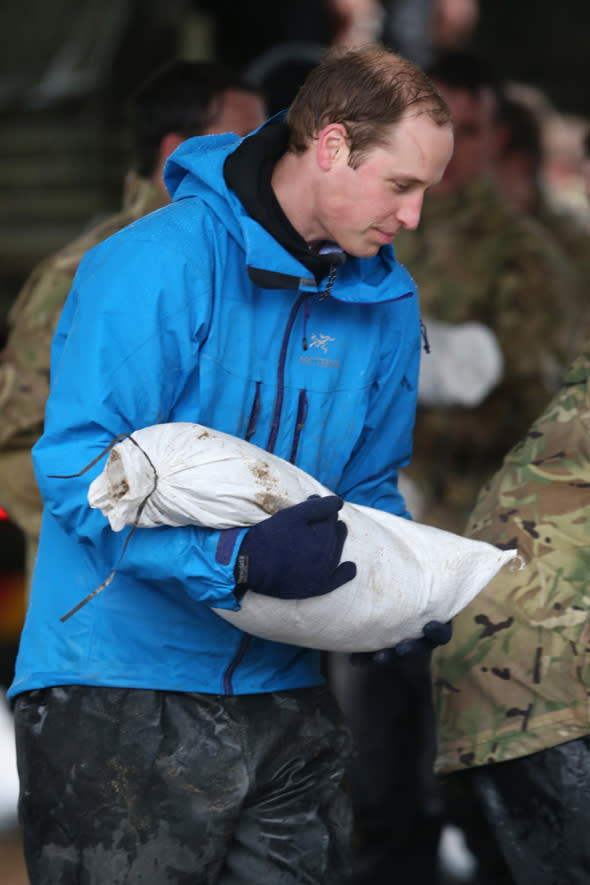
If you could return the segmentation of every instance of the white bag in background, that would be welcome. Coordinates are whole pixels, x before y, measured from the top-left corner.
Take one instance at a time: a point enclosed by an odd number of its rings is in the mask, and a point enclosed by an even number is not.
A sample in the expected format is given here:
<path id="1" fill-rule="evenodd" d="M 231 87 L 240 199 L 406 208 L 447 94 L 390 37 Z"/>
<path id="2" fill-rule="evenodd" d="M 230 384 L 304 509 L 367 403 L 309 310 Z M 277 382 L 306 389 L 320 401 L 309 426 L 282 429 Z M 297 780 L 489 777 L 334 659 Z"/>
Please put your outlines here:
<path id="1" fill-rule="evenodd" d="M 423 625 L 432 620 L 447 622 L 472 600 L 504 565 L 518 557 L 515 550 L 502 551 L 491 545 L 403 519 L 380 510 L 345 502 L 339 516 L 349 528 L 341 560 L 353 560 L 358 568 L 356 578 L 324 596 L 298 600 L 281 600 L 248 591 L 238 612 L 219 608 L 215 612 L 238 628 L 267 639 L 324 650 L 341 651 L 370 651 L 392 646 L 405 639 L 421 636 Z M 197 424 L 179 422 L 152 426 L 137 431 L 114 447 L 102 472 L 91 484 L 88 495 L 89 505 L 102 511 L 115 532 L 136 523 L 139 527 L 197 524 L 219 529 L 253 525 L 281 509 L 298 503 L 313 495 L 333 494 L 313 477 L 288 462 L 238 438 Z"/>
<path id="2" fill-rule="evenodd" d="M 425 325 L 431 353 L 421 355 L 418 389 L 418 401 L 420 405 L 435 407 L 445 407 L 460 406 L 474 408 L 499 384 L 503 374 L 503 356 L 495 334 L 484 324 L 477 322 L 468 322 L 453 324 L 425 317 Z"/>

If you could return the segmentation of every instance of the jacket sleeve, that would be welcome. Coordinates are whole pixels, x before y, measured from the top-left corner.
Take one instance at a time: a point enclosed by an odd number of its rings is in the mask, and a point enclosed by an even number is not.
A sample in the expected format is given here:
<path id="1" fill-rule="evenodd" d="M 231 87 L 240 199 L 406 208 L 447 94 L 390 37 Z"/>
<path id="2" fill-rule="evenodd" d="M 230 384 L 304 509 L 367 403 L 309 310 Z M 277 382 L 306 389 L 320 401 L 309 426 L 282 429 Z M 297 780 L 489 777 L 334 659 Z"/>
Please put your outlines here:
<path id="1" fill-rule="evenodd" d="M 382 327 L 386 330 L 392 323 L 398 331 L 382 358 L 380 371 L 371 389 L 369 405 L 363 431 L 343 472 L 337 492 L 348 501 L 379 509 L 411 519 L 403 497 L 398 488 L 398 470 L 409 463 L 412 450 L 412 438 L 416 409 L 421 340 L 421 331 L 416 296 L 393 307 L 396 312 L 393 316 L 384 318 Z"/>
<path id="2" fill-rule="evenodd" d="M 33 451 L 34 468 L 46 506 L 65 532 L 86 548 L 105 578 L 118 561 L 124 540 L 121 533 L 113 533 L 102 513 L 89 507 L 87 496 L 89 484 L 105 464 L 100 461 L 81 476 L 61 477 L 74 474 L 96 459 L 117 436 L 153 424 L 175 420 L 174 405 L 185 384 L 193 383 L 197 392 L 199 348 L 207 333 L 211 308 L 211 290 L 208 251 L 188 263 L 177 249 L 165 247 L 155 238 L 143 240 L 129 229 L 93 249 L 83 260 L 61 318 L 52 347 L 51 390 L 47 406 L 45 432 Z M 194 599 L 218 606 L 235 608 L 233 569 L 235 552 L 220 563 L 217 553 L 220 531 L 191 527 L 134 530 L 117 569 L 122 573 L 170 587 L 180 584 Z M 198 403 L 195 391 L 195 417 L 198 421 Z"/>

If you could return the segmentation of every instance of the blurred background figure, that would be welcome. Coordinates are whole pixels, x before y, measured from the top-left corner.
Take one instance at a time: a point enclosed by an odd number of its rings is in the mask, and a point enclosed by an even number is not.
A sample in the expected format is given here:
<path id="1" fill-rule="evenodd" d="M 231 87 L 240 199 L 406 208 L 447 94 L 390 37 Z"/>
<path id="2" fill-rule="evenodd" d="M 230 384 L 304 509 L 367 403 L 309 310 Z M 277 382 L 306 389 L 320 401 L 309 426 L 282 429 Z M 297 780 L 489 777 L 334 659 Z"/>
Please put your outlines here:
<path id="1" fill-rule="evenodd" d="M 428 66 L 439 52 L 463 48 L 469 44 L 475 30 L 479 17 L 479 0 L 384 0 L 383 5 L 385 13 L 381 35 L 381 39 L 387 44 L 424 67 Z"/>
<path id="2" fill-rule="evenodd" d="M 504 202 L 519 211 L 533 215 L 544 210 L 547 203 L 543 190 L 543 172 L 544 152 L 541 120 L 537 111 L 523 101 L 507 96 L 502 101 L 498 110 L 497 121 L 499 136 L 499 144 L 494 163 L 493 173 L 498 191 Z"/>
<path id="3" fill-rule="evenodd" d="M 181 142 L 191 136 L 229 131 L 244 135 L 265 121 L 265 104 L 258 90 L 229 69 L 215 63 L 178 60 L 166 65 L 151 76 L 137 92 L 133 104 L 131 125 L 135 150 L 135 167 L 125 178 L 122 210 L 86 232 L 35 268 L 25 283 L 10 312 L 8 337 L 0 358 L 0 504 L 25 535 L 28 585 L 36 552 L 43 506 L 32 469 L 30 450 L 42 432 L 45 404 L 49 387 L 50 344 L 64 303 L 79 263 L 86 251 L 126 225 L 171 201 L 162 178 L 165 160 Z"/>
<path id="4" fill-rule="evenodd" d="M 422 521 L 461 533 L 482 482 L 497 468 L 506 449 L 514 443 L 555 392 L 568 358 L 572 355 L 580 308 L 575 271 L 554 238 L 537 224 L 503 203 L 492 182 L 497 136 L 497 112 L 503 97 L 502 85 L 489 63 L 470 52 L 463 51 L 441 54 L 429 71 L 452 110 L 455 121 L 455 150 L 444 176 L 426 200 L 421 223 L 412 241 L 403 230 L 396 239 L 396 256 L 411 270 L 418 284 L 423 316 L 455 323 L 478 321 L 489 327 L 496 336 L 504 358 L 504 377 L 498 386 L 475 409 L 419 407 L 414 437 L 415 452 L 407 472 L 426 499 Z M 434 352 L 423 358 L 437 360 Z"/>
<path id="5" fill-rule="evenodd" d="M 523 98 L 511 97 L 509 93 L 501 103 L 498 115 L 498 146 L 493 167 L 493 176 L 500 195 L 506 204 L 534 218 L 551 233 L 571 260 L 578 273 L 580 287 L 590 276 L 590 254 L 587 231 L 584 221 L 588 213 L 587 206 L 583 212 L 574 210 L 565 199 L 560 200 L 548 178 L 551 173 L 551 160 L 548 155 L 546 129 L 554 130 L 556 113 L 546 106 L 542 109 Z M 579 182 L 579 170 L 582 161 L 580 123 L 571 132 L 578 142 L 578 153 L 573 156 Z"/>
<path id="6" fill-rule="evenodd" d="M 315 2 L 304 1 L 297 4 L 284 4 L 279 12 L 275 4 L 262 2 L 254 6 L 248 5 L 240 14 L 247 19 L 252 16 L 262 17 L 264 8 L 268 5 L 268 18 L 262 23 L 254 42 L 244 48 L 250 55 L 244 70 L 249 80 L 264 90 L 270 116 L 289 106 L 309 71 L 318 64 L 324 52 L 330 47 L 354 48 L 377 40 L 381 36 L 385 15 L 381 0 L 322 0 Z M 225 29 L 218 35 L 222 46 L 236 41 L 232 36 L 235 21 L 230 32 Z M 224 0 L 233 8 L 232 0 Z M 270 30 L 269 21 L 274 26 Z M 252 27 L 251 20 L 247 26 Z"/>
<path id="7" fill-rule="evenodd" d="M 313 3 L 306 0 L 297 4 L 284 4 L 279 12 L 269 1 L 250 4 L 238 12 L 230 0 L 220 0 L 232 8 L 230 25 L 218 30 L 216 47 L 222 58 L 230 58 L 237 53 L 242 60 L 249 78 L 265 89 L 271 114 L 288 106 L 305 76 L 329 46 L 355 47 L 374 41 L 380 41 L 424 68 L 439 51 L 466 46 L 474 32 L 479 16 L 479 0 L 325 0 Z M 246 28 L 254 32 L 254 39 L 246 42 L 237 37 L 238 31 L 242 36 Z"/>
<path id="8" fill-rule="evenodd" d="M 479 19 L 479 0 L 433 0 L 432 21 L 433 45 L 437 53 L 464 48 L 470 43 Z"/>
<path id="9" fill-rule="evenodd" d="M 217 30 L 216 50 L 222 58 L 240 57 L 249 78 L 265 90 L 271 115 L 288 106 L 309 70 L 318 63 L 324 51 L 329 47 L 339 46 L 352 48 L 374 41 L 381 42 L 423 67 L 428 64 L 439 51 L 466 46 L 474 32 L 479 16 L 479 0 L 324 0 L 312 3 L 308 0 L 295 4 L 284 4 L 279 10 L 268 1 L 251 4 L 238 11 L 230 0 L 221 0 L 222 5 L 232 6 L 230 25 Z M 242 37 L 246 30 L 254 33 L 254 38 L 244 43 Z"/>

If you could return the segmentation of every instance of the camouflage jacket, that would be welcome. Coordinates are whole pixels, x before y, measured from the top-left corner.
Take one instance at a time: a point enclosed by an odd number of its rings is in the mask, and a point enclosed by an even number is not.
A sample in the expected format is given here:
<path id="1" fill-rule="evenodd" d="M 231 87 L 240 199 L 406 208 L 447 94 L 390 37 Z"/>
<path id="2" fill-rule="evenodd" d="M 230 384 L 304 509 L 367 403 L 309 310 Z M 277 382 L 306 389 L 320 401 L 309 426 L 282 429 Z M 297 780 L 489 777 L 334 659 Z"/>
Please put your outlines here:
<path id="1" fill-rule="evenodd" d="M 583 330 L 580 334 L 586 338 L 590 332 L 590 309 L 587 296 L 586 283 L 590 277 L 590 258 L 589 237 L 590 229 L 582 220 L 580 216 L 554 207 L 541 190 L 539 191 L 533 213 L 534 217 L 555 239 L 571 262 L 576 273 L 579 284 L 578 294 L 581 298 L 580 313 L 583 324 Z"/>
<path id="2" fill-rule="evenodd" d="M 520 439 L 557 389 L 565 368 L 576 351 L 574 333 L 579 302 L 575 275 L 565 255 L 541 226 L 505 207 L 490 184 L 482 180 L 451 197 L 427 196 L 419 230 L 400 233 L 396 239 L 396 256 L 407 266 L 417 282 L 423 316 L 451 322 L 479 321 L 487 325 L 496 335 L 505 360 L 503 381 L 474 409 L 418 407 L 412 461 L 406 472 L 426 498 L 422 521 L 461 533 L 480 488 L 499 466 L 506 451 Z M 424 359 L 436 359 L 436 353 L 422 355 Z"/>
<path id="3" fill-rule="evenodd" d="M 126 180 L 122 211 L 99 224 L 38 265 L 26 281 L 9 314 L 9 330 L 6 345 L 0 356 L 0 504 L 17 524 L 29 535 L 38 535 L 42 510 L 42 504 L 33 473 L 30 450 L 42 432 L 46 402 L 49 390 L 50 349 L 54 331 L 80 261 L 89 249 L 128 224 L 167 202 L 150 182 L 130 172 Z"/>
<path id="4" fill-rule="evenodd" d="M 526 565 L 520 570 L 505 569 L 455 618 L 452 642 L 433 653 L 432 672 L 438 736 L 437 772 L 441 774 L 527 755 L 590 733 L 590 507 L 590 343 L 570 368 L 559 392 L 522 440 L 505 458 L 502 468 L 482 491 L 468 525 L 467 535 L 504 547 L 518 546 Z"/>

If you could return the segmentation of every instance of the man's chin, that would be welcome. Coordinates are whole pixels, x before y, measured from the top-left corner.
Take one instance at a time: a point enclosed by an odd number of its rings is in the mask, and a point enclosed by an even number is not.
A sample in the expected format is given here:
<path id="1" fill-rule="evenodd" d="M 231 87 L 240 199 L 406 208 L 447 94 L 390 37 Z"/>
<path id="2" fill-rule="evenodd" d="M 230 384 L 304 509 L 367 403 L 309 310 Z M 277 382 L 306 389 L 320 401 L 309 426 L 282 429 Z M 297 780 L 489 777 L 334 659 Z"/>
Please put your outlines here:
<path id="1" fill-rule="evenodd" d="M 345 249 L 348 255 L 357 258 L 367 258 L 374 257 L 382 247 L 383 244 L 368 243 L 359 246 L 353 249 Z"/>

